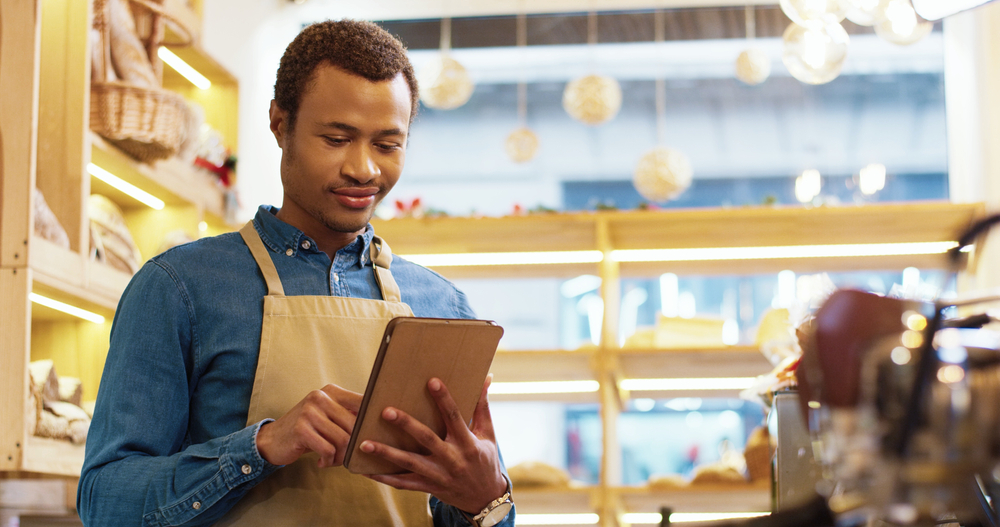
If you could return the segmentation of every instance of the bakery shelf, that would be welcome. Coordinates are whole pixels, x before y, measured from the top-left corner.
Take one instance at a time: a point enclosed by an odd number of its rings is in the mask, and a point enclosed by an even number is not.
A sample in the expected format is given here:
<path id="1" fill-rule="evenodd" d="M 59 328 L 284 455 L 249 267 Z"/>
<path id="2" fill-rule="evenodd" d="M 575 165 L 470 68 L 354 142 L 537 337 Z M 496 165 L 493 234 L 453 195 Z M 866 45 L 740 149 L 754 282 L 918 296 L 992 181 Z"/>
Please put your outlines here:
<path id="1" fill-rule="evenodd" d="M 761 207 L 643 211 L 614 211 L 538 214 L 492 218 L 428 217 L 372 221 L 378 233 L 387 240 L 395 253 L 404 255 L 509 252 L 590 251 L 791 246 L 804 245 L 897 243 L 953 241 L 986 210 L 982 204 L 957 204 L 945 202 L 916 202 L 811 208 L 799 207 Z M 752 274 L 793 269 L 799 272 L 880 269 L 898 269 L 906 267 L 943 268 L 947 262 L 941 254 L 933 255 L 742 259 L 718 261 L 620 262 L 621 276 L 649 276 L 666 272 L 681 274 Z M 581 264 L 438 266 L 433 269 L 451 278 L 481 277 L 542 276 L 560 277 L 586 273 L 598 274 L 597 263 Z"/>
<path id="2" fill-rule="evenodd" d="M 63 248 L 43 238 L 31 236 L 30 264 L 32 271 L 32 291 L 72 305 L 111 316 L 116 308 L 119 299 L 130 279 L 130 275 L 106 265 L 90 261 L 78 253 Z"/>
<path id="3" fill-rule="evenodd" d="M 211 176 L 198 171 L 176 158 L 159 161 L 152 165 L 140 162 L 130 157 L 94 132 L 89 132 L 88 137 L 91 143 L 91 162 L 135 186 L 163 200 L 167 205 L 178 206 L 188 206 L 193 205 L 213 217 L 221 223 L 224 216 L 224 193 Z M 132 198 L 95 178 L 91 178 L 91 192 L 105 194 L 124 209 L 146 207 Z"/>
<path id="4" fill-rule="evenodd" d="M 637 486 L 616 486 L 607 488 L 608 498 L 620 501 L 625 513 L 646 513 L 659 512 L 661 506 L 671 507 L 674 512 L 712 512 L 725 513 L 770 512 L 770 482 L 763 481 L 744 484 L 697 485 L 674 488 L 655 488 L 647 485 Z M 602 497 L 602 487 L 596 486 L 540 487 L 513 488 L 518 514 L 575 514 L 595 512 Z"/>
<path id="5" fill-rule="evenodd" d="M 33 436 L 29 436 L 22 461 L 22 471 L 69 477 L 79 477 L 82 468 L 84 457 L 85 445 L 74 445 L 68 441 L 45 438 Z"/>
<path id="6" fill-rule="evenodd" d="M 623 349 L 617 353 L 622 377 L 626 379 L 656 379 L 754 377 L 768 373 L 773 367 L 756 346 L 731 346 L 722 348 L 684 349 Z M 724 390 L 674 390 L 632 391 L 629 395 L 633 397 L 660 398 L 687 397 L 736 397 L 739 392 L 736 388 Z"/>
<path id="7" fill-rule="evenodd" d="M 670 489 L 656 488 L 648 486 L 635 486 L 615 487 L 611 489 L 614 494 L 619 496 L 628 512 L 659 512 L 661 505 L 670 507 L 676 512 L 769 512 L 771 507 L 770 500 L 771 487 L 769 481 L 741 484 L 692 485 Z"/>

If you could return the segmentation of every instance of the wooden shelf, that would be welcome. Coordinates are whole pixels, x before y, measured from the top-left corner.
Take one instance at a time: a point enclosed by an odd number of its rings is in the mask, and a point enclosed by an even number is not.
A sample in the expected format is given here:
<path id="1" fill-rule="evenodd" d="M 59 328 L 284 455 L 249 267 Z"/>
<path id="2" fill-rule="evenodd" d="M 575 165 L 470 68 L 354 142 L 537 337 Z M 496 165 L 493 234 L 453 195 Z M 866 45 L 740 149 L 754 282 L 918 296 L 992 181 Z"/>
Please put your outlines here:
<path id="1" fill-rule="evenodd" d="M 704 248 L 953 241 L 984 212 L 983 204 L 952 204 L 944 201 L 835 207 L 760 207 L 655 211 L 559 213 L 491 218 L 436 218 L 376 220 L 372 224 L 398 255 L 509 252 Z M 947 263 L 943 255 L 909 256 L 840 257 L 674 262 L 621 262 L 621 276 L 648 276 L 665 272 L 684 274 L 751 274 L 793 269 L 800 272 L 893 269 L 914 266 L 924 268 L 943 268 Z M 434 270 L 453 278 L 480 277 L 569 276 L 586 273 L 597 274 L 597 264 L 438 267 Z"/>
<path id="2" fill-rule="evenodd" d="M 56 300 L 72 304 L 78 307 L 111 316 L 116 308 L 119 298 L 130 280 L 130 275 L 106 265 L 91 261 L 77 253 L 58 246 L 40 237 L 32 236 L 31 242 L 30 263 L 33 281 L 32 290 Z"/>
<path id="3" fill-rule="evenodd" d="M 632 349 L 608 350 L 617 369 L 612 378 L 621 379 L 746 377 L 754 377 L 768 373 L 773 367 L 755 346 L 733 346 L 722 348 L 686 349 Z M 491 369 L 495 382 L 572 381 L 600 379 L 597 348 L 573 351 L 561 350 L 535 351 L 498 351 Z M 599 393 L 594 392 L 558 394 L 492 394 L 491 401 L 558 401 L 570 403 L 599 402 Z M 662 398 L 687 397 L 737 397 L 738 390 L 662 390 L 658 391 L 632 391 L 628 397 Z"/>
<path id="4" fill-rule="evenodd" d="M 621 501 L 625 513 L 645 512 L 659 512 L 660 506 L 669 506 L 676 512 L 770 512 L 770 482 L 764 481 L 744 484 L 687 486 L 674 489 L 659 489 L 646 486 L 624 486 L 607 488 L 608 498 Z M 567 514 L 595 512 L 597 503 L 601 498 L 602 487 L 596 485 L 544 488 L 514 488 L 514 495 L 518 513 L 531 514 Z"/>
<path id="5" fill-rule="evenodd" d="M 22 471 L 61 476 L 79 477 L 83 466 L 85 446 L 72 444 L 67 440 L 58 440 L 33 436 L 29 435 L 22 462 Z"/>
<path id="6" fill-rule="evenodd" d="M 94 132 L 89 132 L 88 137 L 91 143 L 91 162 L 124 180 L 164 201 L 169 206 L 195 206 L 221 223 L 225 215 L 225 197 L 223 191 L 210 175 L 203 173 L 175 158 L 159 161 L 152 165 L 140 162 L 129 156 Z M 95 178 L 91 178 L 91 192 L 105 194 L 125 210 L 146 207 L 134 199 Z"/>

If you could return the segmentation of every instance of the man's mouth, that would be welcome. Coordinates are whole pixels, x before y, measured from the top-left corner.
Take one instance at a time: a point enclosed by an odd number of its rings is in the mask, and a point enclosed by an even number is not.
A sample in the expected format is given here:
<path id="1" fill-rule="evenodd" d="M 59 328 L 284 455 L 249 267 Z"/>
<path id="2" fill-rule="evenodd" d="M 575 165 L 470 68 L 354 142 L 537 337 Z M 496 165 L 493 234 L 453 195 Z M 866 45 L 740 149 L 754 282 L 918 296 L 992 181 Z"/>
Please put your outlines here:
<path id="1" fill-rule="evenodd" d="M 362 209 L 367 208 L 374 204 L 375 199 L 379 192 L 378 187 L 342 187 L 333 191 L 335 197 L 338 202 L 345 207 L 355 209 Z"/>

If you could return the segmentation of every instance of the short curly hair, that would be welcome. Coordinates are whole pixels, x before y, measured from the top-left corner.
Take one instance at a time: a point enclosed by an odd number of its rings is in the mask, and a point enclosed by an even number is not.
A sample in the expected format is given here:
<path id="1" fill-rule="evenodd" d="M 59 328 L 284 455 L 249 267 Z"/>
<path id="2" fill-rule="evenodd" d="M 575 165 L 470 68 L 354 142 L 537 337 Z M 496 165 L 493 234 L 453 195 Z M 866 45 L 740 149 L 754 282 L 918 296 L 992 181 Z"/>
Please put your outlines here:
<path id="1" fill-rule="evenodd" d="M 335 66 L 373 82 L 390 80 L 401 72 L 409 87 L 411 103 L 410 123 L 412 123 L 418 108 L 419 92 L 412 65 L 407 56 L 405 47 L 398 39 L 373 22 L 345 19 L 337 21 L 329 20 L 312 24 L 303 29 L 287 47 L 280 61 L 274 91 L 274 98 L 278 107 L 288 113 L 289 127 L 294 127 L 302 95 L 311 80 L 317 66 L 325 63 Z"/>

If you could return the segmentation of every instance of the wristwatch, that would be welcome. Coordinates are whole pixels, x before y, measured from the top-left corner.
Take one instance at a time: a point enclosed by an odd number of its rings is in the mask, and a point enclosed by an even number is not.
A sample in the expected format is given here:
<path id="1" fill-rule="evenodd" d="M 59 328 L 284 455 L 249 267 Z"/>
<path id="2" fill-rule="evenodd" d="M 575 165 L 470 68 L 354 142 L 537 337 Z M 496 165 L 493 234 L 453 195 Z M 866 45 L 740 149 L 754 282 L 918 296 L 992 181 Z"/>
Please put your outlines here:
<path id="1" fill-rule="evenodd" d="M 509 479 L 507 481 L 508 485 L 504 494 L 491 502 L 478 514 L 472 518 L 474 527 L 493 527 L 502 521 L 506 518 L 513 506 L 511 494 L 511 485 Z"/>

